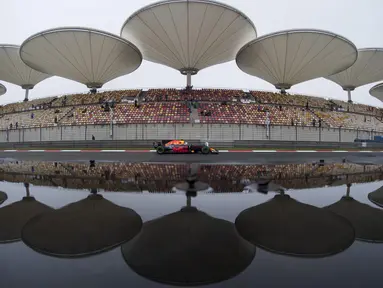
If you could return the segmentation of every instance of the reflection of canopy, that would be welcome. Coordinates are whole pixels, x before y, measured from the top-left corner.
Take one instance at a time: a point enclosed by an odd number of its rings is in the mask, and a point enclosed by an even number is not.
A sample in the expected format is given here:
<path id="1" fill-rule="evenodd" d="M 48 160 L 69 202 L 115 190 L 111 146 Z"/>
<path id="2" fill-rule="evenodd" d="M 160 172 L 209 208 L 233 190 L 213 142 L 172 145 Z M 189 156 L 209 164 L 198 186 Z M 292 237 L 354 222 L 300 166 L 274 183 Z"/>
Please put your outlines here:
<path id="1" fill-rule="evenodd" d="M 141 229 L 142 225 L 142 221 L 139 215 L 134 211 L 128 208 L 120 207 L 105 199 L 100 195 L 90 195 L 85 199 L 48 213 L 45 213 L 32 219 L 24 227 L 22 234 L 22 240 L 29 246 L 37 251 L 54 256 L 69 257 L 78 257 L 101 252 L 114 247 L 133 238 Z"/>
<path id="2" fill-rule="evenodd" d="M 140 51 L 131 43 L 115 35 L 105 32 L 87 28 L 71 27 L 53 29 L 41 32 L 32 36 L 25 40 L 20 49 L 20 54 L 23 61 L 29 66 L 39 71 L 70 79 L 84 84 L 91 88 L 99 88 L 107 82 L 113 79 L 130 73 L 136 70 L 140 65 L 142 61 L 142 57 Z"/>
<path id="3" fill-rule="evenodd" d="M 140 234 L 130 242 L 122 245 L 122 253 L 128 265 L 137 273 L 149 279 L 163 283 L 181 285 L 196 285 L 220 282 L 235 276 L 244 270 L 252 261 L 255 255 L 255 247 L 240 237 L 236 231 L 234 225 L 230 222 L 212 217 L 192 207 L 185 207 L 180 211 L 145 223 Z"/>
<path id="4" fill-rule="evenodd" d="M 383 101 L 383 83 L 380 83 L 372 87 L 369 91 L 370 95 L 380 100 L 381 101 Z"/>
<path id="5" fill-rule="evenodd" d="M 349 220 L 355 229 L 357 239 L 363 241 L 379 242 L 383 242 L 383 211 L 381 210 L 359 202 L 350 197 L 345 196 L 337 202 L 326 208 L 340 215 Z"/>
<path id="6" fill-rule="evenodd" d="M 0 83 L 0 96 L 1 96 L 5 94 L 7 90 L 5 86 Z"/>
<path id="7" fill-rule="evenodd" d="M 8 198 L 7 194 L 5 192 L 1 191 L 0 192 L 0 205 L 5 202 Z"/>
<path id="8" fill-rule="evenodd" d="M 51 76 L 34 70 L 26 65 L 24 63 L 20 58 L 19 51 L 20 46 L 12 45 L 0 45 L 0 79 L 13 84 L 20 86 L 25 89 L 31 89 L 37 84 L 42 81 Z"/>
<path id="9" fill-rule="evenodd" d="M 0 243 L 16 241 L 20 240 L 21 236 L 21 231 L 26 222 L 35 216 L 53 209 L 46 205 L 36 201 L 34 197 L 28 196 L 29 197 L 24 197 L 21 201 L 15 202 L 4 207 L 0 209 Z"/>
<path id="10" fill-rule="evenodd" d="M 353 90 L 358 87 L 371 83 L 378 81 L 383 80 L 383 48 L 366 48 L 364 49 L 359 49 L 357 61 L 349 68 L 337 74 L 326 77 L 327 79 L 332 81 L 336 83 L 341 86 L 345 90 Z"/>
<path id="11" fill-rule="evenodd" d="M 252 207 L 240 213 L 236 220 L 235 224 L 240 235 L 255 245 L 262 247 L 273 252 L 305 257 L 320 257 L 338 253 L 346 249 L 354 242 L 355 236 L 354 230 L 350 223 L 334 213 L 309 205 L 298 202 L 292 199 L 287 195 L 277 195 L 271 200 L 258 206 Z"/>
<path id="12" fill-rule="evenodd" d="M 194 74 L 200 70 L 211 66 L 233 60 L 237 51 L 246 43 L 257 36 L 255 27 L 249 18 L 231 6 L 208 0 L 168 0 L 149 5 L 132 14 L 123 25 L 121 32 L 122 37 L 136 44 L 143 53 L 144 59 L 165 65 L 180 71 L 185 74 L 189 73 Z"/>
<path id="13" fill-rule="evenodd" d="M 383 187 L 380 188 L 368 194 L 368 199 L 376 205 L 383 207 Z"/>
<path id="14" fill-rule="evenodd" d="M 247 44 L 238 52 L 236 60 L 239 68 L 246 73 L 260 78 L 274 85 L 278 89 L 288 89 L 293 85 L 313 79 L 330 75 L 344 70 L 351 66 L 357 59 L 357 50 L 354 44 L 348 40 L 336 34 L 330 32 L 318 30 L 304 30 L 295 30 L 281 31 L 260 37 Z"/>

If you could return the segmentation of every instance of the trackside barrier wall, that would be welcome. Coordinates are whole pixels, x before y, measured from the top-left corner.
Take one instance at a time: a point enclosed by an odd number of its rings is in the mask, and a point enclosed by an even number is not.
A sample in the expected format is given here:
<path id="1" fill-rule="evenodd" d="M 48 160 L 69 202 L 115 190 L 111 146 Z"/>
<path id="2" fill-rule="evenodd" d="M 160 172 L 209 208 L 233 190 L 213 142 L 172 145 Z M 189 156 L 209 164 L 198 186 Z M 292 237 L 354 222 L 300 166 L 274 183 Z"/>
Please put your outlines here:
<path id="1" fill-rule="evenodd" d="M 127 140 L 180 139 L 198 140 L 214 142 L 257 141 L 326 142 L 334 142 L 347 143 L 354 142 L 355 138 L 362 139 L 371 139 L 383 133 L 372 131 L 354 130 L 338 128 L 329 128 L 286 126 L 275 126 L 236 124 L 129 124 L 125 125 L 114 125 L 112 129 L 109 125 L 66 126 L 62 126 L 43 128 L 30 128 L 7 130 L 0 130 L 0 143 L 46 142 L 65 141 L 80 141 L 91 140 L 93 134 L 97 140 Z"/>

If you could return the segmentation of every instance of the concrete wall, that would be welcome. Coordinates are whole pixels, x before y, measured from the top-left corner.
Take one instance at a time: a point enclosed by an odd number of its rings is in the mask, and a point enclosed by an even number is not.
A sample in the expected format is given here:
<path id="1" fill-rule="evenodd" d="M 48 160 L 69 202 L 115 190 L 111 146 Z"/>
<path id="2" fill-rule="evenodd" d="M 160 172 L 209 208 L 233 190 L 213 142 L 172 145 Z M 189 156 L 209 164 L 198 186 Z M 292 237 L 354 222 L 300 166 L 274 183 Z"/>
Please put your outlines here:
<path id="1" fill-rule="evenodd" d="M 356 138 L 363 139 L 372 139 L 376 135 L 383 135 L 380 133 L 368 131 L 341 129 L 309 127 L 281 126 L 270 126 L 268 131 L 265 125 L 210 124 L 128 124 L 126 125 L 114 125 L 113 130 L 113 135 L 111 138 L 111 130 L 109 125 L 66 126 L 61 126 L 45 128 L 37 128 L 10 130 L 4 130 L 0 131 L 0 143 L 9 142 L 60 141 L 78 141 L 91 140 L 93 134 L 97 140 L 138 140 L 171 139 L 205 140 L 214 141 L 228 142 L 236 140 L 279 141 L 304 141 L 327 142 L 343 142 L 341 143 L 353 142 Z"/>

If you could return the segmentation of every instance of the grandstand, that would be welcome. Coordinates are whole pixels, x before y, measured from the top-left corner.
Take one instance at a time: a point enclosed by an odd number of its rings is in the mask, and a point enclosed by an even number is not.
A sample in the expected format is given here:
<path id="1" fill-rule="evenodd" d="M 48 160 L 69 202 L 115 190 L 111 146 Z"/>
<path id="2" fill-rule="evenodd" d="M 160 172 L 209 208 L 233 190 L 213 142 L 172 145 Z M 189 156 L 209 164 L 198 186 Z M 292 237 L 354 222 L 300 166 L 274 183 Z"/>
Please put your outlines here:
<path id="1" fill-rule="evenodd" d="M 181 89 L 150 89 L 146 91 L 137 89 L 100 92 L 96 94 L 76 94 L 36 99 L 28 102 L 13 103 L 0 107 L 0 129 L 14 129 L 63 126 L 109 124 L 112 119 L 114 124 L 146 124 L 171 123 L 232 124 L 265 125 L 268 118 L 271 125 L 338 128 L 383 131 L 382 110 L 375 107 L 301 95 L 285 95 L 277 93 L 261 91 L 251 91 L 250 96 L 242 90 L 208 89 L 198 89 L 186 91 Z M 113 120 L 109 111 L 103 108 L 104 102 L 113 100 L 116 105 L 113 112 Z"/>

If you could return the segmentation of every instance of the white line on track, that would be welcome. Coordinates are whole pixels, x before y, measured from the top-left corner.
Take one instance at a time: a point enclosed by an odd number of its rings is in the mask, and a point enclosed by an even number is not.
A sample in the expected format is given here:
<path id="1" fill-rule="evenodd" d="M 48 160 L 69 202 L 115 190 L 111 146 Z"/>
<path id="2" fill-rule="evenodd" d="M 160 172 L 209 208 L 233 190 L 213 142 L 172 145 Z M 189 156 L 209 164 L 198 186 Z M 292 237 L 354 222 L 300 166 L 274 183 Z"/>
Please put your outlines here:
<path id="1" fill-rule="evenodd" d="M 222 153 L 229 152 L 229 150 L 228 150 L 219 150 L 219 152 L 224 152 Z"/>
<path id="2" fill-rule="evenodd" d="M 4 150 L 4 152 L 17 152 L 17 150 Z"/>
<path id="3" fill-rule="evenodd" d="M 45 152 L 45 150 L 28 150 L 28 152 Z"/>
<path id="4" fill-rule="evenodd" d="M 81 152 L 81 150 L 60 150 L 60 152 Z"/>

